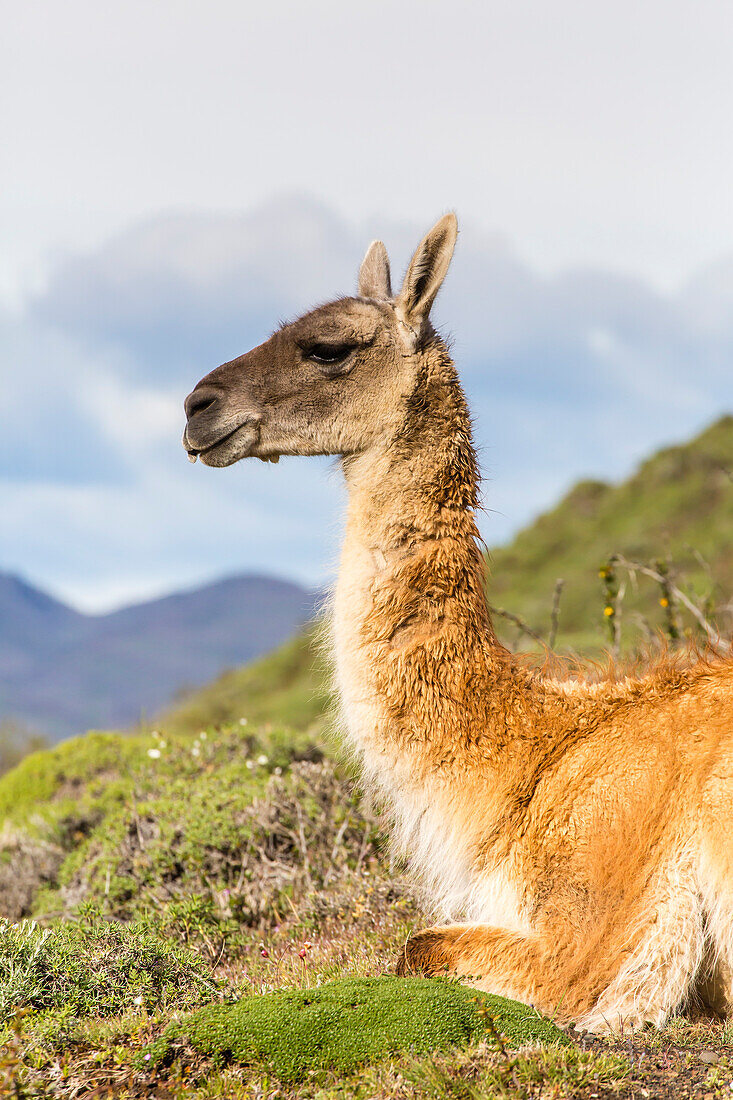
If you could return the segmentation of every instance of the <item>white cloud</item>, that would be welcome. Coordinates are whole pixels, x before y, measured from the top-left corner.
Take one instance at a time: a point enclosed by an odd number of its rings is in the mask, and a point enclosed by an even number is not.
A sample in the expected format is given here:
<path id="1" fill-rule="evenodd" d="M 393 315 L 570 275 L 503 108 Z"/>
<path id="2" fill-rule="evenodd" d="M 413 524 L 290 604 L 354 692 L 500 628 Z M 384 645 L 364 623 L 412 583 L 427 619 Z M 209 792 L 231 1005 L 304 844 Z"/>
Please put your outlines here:
<path id="1" fill-rule="evenodd" d="M 56 326 L 86 342 L 93 341 L 98 347 L 123 347 L 128 354 L 127 369 L 143 375 L 146 381 L 162 378 L 190 379 L 240 352 L 245 344 L 266 338 L 281 315 L 305 309 L 314 299 L 331 297 L 354 288 L 356 243 L 351 228 L 326 207 L 309 199 L 290 195 L 239 214 L 168 216 L 144 222 L 115 237 L 91 254 L 74 256 L 56 266 L 43 293 L 32 299 L 31 312 L 35 321 Z"/>
<path id="2" fill-rule="evenodd" d="M 93 253 L 63 261 L 23 318 L 0 318 L 6 416 L 0 440 L 0 476 L 3 480 L 4 528 L 0 566 L 20 570 L 88 605 L 250 568 L 318 581 L 334 564 L 340 506 L 339 477 L 324 476 L 324 463 L 286 460 L 276 468 L 248 462 L 222 472 L 188 465 L 180 441 L 183 397 L 200 376 L 263 339 L 280 318 L 326 297 L 353 290 L 359 261 L 374 228 L 355 226 L 314 201 L 290 196 L 240 214 L 176 216 L 134 226 Z M 464 224 L 454 264 L 437 306 L 437 320 L 445 320 L 474 410 L 487 491 L 483 535 L 491 545 L 501 541 L 580 476 L 617 477 L 652 448 L 690 434 L 730 406 L 729 365 L 733 349 L 733 330 L 724 317 L 730 289 L 726 265 L 703 272 L 679 294 L 661 294 L 642 282 L 590 269 L 549 277 L 520 261 L 505 241 Z M 425 227 L 393 222 L 383 234 L 393 255 L 396 278 Z"/>
<path id="3" fill-rule="evenodd" d="M 84 409 L 106 439 L 116 450 L 127 455 L 131 463 L 149 464 L 156 453 L 168 448 L 172 440 L 181 436 L 184 422 L 180 390 L 163 391 L 135 384 L 107 372 L 89 380 L 76 397 L 80 408 Z"/>
<path id="4" fill-rule="evenodd" d="M 0 143 L 7 156 L 2 203 L 8 284 L 49 248 L 97 246 L 110 233 L 159 209 L 239 210 L 285 188 L 319 193 L 355 221 L 372 213 L 425 221 L 449 205 L 477 224 L 506 233 L 542 271 L 582 263 L 640 272 L 668 286 L 733 244 L 733 207 L 729 195 L 733 163 L 730 105 L 731 5 L 679 0 L 620 0 L 612 5 L 563 0 L 550 4 L 503 0 L 481 5 L 465 0 L 346 5 L 335 0 L 277 0 L 264 6 L 215 0 L 205 4 L 136 0 L 106 7 L 90 0 L 29 0 L 6 13 L 0 45 L 0 76 L 6 109 L 0 120 Z"/>
<path id="5" fill-rule="evenodd" d="M 278 467 L 252 462 L 223 472 L 190 467 L 181 448 L 180 473 L 155 466 L 128 485 L 61 485 L 38 481 L 27 485 L 0 477 L 3 506 L 2 567 L 11 569 L 91 610 L 113 606 L 123 599 L 133 599 L 198 583 L 203 580 L 248 570 L 289 577 L 308 583 L 321 580 L 336 557 L 336 525 L 328 517 L 339 495 L 317 464 L 283 460 Z"/>

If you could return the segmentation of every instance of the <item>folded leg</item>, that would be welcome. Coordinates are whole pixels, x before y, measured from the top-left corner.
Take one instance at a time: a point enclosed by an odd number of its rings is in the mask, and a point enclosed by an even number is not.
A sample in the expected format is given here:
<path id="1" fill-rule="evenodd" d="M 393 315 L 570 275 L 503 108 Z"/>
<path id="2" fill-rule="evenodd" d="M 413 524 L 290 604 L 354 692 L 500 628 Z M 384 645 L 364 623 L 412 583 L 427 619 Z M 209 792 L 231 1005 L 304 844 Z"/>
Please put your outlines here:
<path id="1" fill-rule="evenodd" d="M 476 988 L 524 1002 L 561 1021 L 573 1021 L 590 1030 L 601 1032 L 638 1028 L 649 1020 L 658 1026 L 690 996 L 703 953 L 703 930 L 699 902 L 691 894 L 677 888 L 664 899 L 657 894 L 655 905 L 645 909 L 635 929 L 634 948 L 614 947 L 612 942 L 595 941 L 590 959 L 577 943 L 562 946 L 539 935 L 526 935 L 482 925 L 451 925 L 427 929 L 408 939 L 397 963 L 397 974 L 454 975 L 466 978 Z"/>
<path id="2" fill-rule="evenodd" d="M 397 973 L 403 975 L 414 973 L 430 976 L 450 974 L 467 978 L 475 987 L 540 1007 L 536 999 L 541 996 L 538 979 L 541 974 L 543 950 L 539 941 L 533 937 L 483 925 L 454 924 L 442 927 L 429 928 L 414 935 L 405 944 L 397 964 Z M 546 1003 L 545 1010 L 551 1011 L 555 1006 Z"/>

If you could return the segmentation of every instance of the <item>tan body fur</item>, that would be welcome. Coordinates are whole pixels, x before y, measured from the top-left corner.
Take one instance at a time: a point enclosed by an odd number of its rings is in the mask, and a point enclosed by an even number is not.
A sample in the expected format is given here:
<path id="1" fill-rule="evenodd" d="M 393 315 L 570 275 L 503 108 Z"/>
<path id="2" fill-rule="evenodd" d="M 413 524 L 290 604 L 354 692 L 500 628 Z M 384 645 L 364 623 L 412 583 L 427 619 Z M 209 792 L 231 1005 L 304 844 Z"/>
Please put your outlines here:
<path id="1" fill-rule="evenodd" d="M 725 1015 L 733 1009 L 733 662 L 665 663 L 642 678 L 593 684 L 548 679 L 528 670 L 497 642 L 489 620 L 476 526 L 477 474 L 468 410 L 451 359 L 426 318 L 452 253 L 455 231 L 444 218 L 420 246 L 397 300 L 391 297 L 386 255 L 371 249 L 362 269 L 361 297 L 323 308 L 286 328 L 304 359 L 321 363 L 323 344 L 304 344 L 298 326 L 309 322 L 320 341 L 336 316 L 355 344 L 336 399 L 318 389 L 317 428 L 299 426 L 290 440 L 282 423 L 264 417 L 253 445 L 248 411 L 245 454 L 341 453 L 349 495 L 347 528 L 335 597 L 333 630 L 338 686 L 346 729 L 369 785 L 392 807 L 394 836 L 445 919 L 462 921 L 426 930 L 409 939 L 399 964 L 400 972 L 453 973 L 596 1031 L 663 1021 L 694 999 Z M 199 398 L 187 427 L 186 447 L 216 466 L 238 460 L 227 441 L 203 448 L 212 424 L 194 417 L 212 409 Z M 267 409 L 249 374 L 234 409 Z M 232 393 L 232 363 L 204 378 L 208 398 L 213 382 Z M 390 374 L 369 375 L 376 360 L 393 364 Z M 361 384 L 347 402 L 344 379 Z M 231 424 L 219 409 L 216 424 Z"/>

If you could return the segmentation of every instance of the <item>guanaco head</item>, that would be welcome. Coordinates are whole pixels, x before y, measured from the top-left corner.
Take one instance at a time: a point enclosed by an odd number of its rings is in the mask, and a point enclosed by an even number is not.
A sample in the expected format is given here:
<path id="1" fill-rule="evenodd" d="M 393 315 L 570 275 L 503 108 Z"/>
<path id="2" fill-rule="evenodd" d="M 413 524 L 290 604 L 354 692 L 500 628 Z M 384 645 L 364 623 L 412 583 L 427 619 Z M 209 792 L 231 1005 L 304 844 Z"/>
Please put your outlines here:
<path id="1" fill-rule="evenodd" d="M 447 214 L 425 236 L 413 256 L 399 294 L 393 297 L 386 247 L 378 240 L 370 245 L 359 271 L 358 296 L 343 298 L 320 307 L 281 327 L 267 342 L 214 370 L 202 379 L 184 402 L 188 420 L 182 441 L 192 461 L 199 457 L 208 466 L 223 467 L 249 456 L 277 462 L 281 455 L 355 455 L 396 430 L 404 416 L 404 401 L 414 393 L 419 378 L 422 348 L 433 333 L 429 313 L 449 266 L 458 233 L 455 215 Z"/>

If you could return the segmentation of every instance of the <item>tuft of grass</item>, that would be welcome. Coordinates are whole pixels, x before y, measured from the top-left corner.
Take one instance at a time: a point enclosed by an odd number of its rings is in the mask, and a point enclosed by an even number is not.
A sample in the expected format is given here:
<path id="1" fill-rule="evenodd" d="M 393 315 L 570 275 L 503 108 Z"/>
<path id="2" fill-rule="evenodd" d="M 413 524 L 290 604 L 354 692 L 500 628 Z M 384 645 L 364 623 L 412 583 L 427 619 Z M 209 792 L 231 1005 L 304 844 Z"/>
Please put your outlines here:
<path id="1" fill-rule="evenodd" d="M 105 1017 L 120 1014 L 135 1005 L 151 1009 L 185 1005 L 193 1006 L 211 998 L 218 991 L 207 966 L 186 950 L 160 938 L 144 927 L 101 921 L 92 916 L 81 923 L 59 922 L 46 929 L 31 920 L 13 924 L 0 921 L 0 1027 L 7 1026 L 17 1012 L 59 1010 L 65 1015 Z"/>
<path id="2" fill-rule="evenodd" d="M 417 1060 L 402 1070 L 402 1075 L 411 1085 L 414 1096 L 432 1100 L 487 1100 L 495 1098 L 522 1098 L 530 1096 L 561 1096 L 595 1093 L 601 1088 L 616 1093 L 626 1084 L 629 1074 L 629 1063 L 626 1057 L 613 1053 L 584 1051 L 573 1045 L 550 1045 L 500 1058 L 495 1056 L 481 1044 L 478 1049 L 442 1055 L 438 1058 Z"/>
<path id="3" fill-rule="evenodd" d="M 565 1034 L 526 1005 L 481 993 L 452 981 L 384 976 L 373 978 L 342 978 L 312 989 L 286 990 L 247 997 L 234 1004 L 209 1006 L 170 1026 L 163 1036 L 142 1053 L 140 1063 L 156 1066 L 170 1062 L 181 1049 L 190 1048 L 219 1067 L 230 1062 L 267 1067 L 284 1083 L 300 1082 L 310 1073 L 321 1071 L 350 1074 L 360 1066 L 405 1052 L 415 1055 L 469 1045 L 487 1036 L 503 1033 L 514 1046 L 523 1043 L 567 1044 Z"/>

